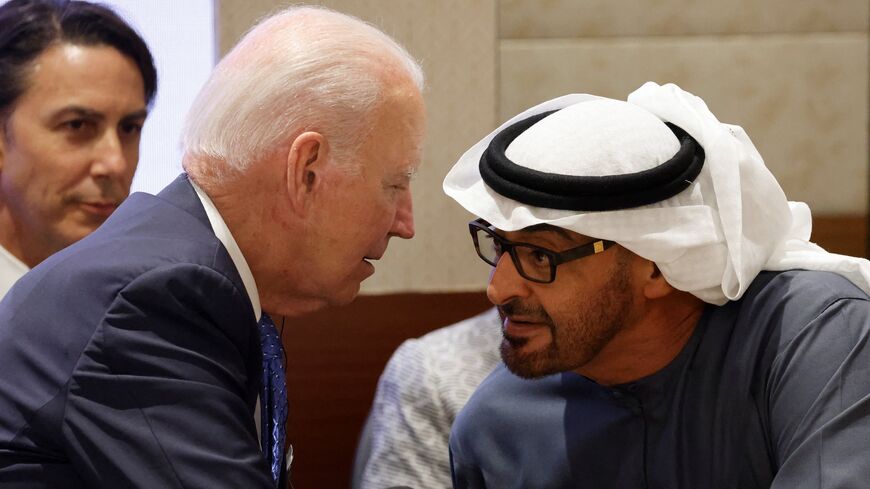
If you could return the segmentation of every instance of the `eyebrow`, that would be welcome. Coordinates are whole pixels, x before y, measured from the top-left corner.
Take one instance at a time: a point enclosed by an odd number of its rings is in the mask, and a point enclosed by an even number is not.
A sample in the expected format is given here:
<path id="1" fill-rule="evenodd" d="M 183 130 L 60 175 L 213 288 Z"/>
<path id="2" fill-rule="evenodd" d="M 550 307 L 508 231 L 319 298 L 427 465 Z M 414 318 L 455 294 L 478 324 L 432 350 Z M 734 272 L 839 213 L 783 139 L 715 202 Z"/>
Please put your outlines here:
<path id="1" fill-rule="evenodd" d="M 418 174 L 420 166 L 421 166 L 419 161 L 411 164 L 409 168 L 404 172 L 404 176 L 407 176 L 408 180 L 413 180 Z"/>
<path id="2" fill-rule="evenodd" d="M 126 121 L 129 120 L 143 119 L 147 118 L 148 113 L 148 109 L 140 109 L 142 110 L 135 111 L 124 116 L 122 119 Z"/>
<path id="3" fill-rule="evenodd" d="M 401 171 L 396 173 L 391 177 L 389 178 L 409 183 L 414 180 L 418 173 L 417 171 L 418 167 L 417 166 Z"/>
<path id="4" fill-rule="evenodd" d="M 56 112 L 53 118 L 58 118 L 68 114 L 73 114 L 84 118 L 101 120 L 105 118 L 103 113 L 85 107 L 72 105 L 64 107 Z M 143 119 L 147 117 L 148 113 L 147 109 L 140 109 L 124 116 L 122 119 L 126 121 L 128 120 Z"/>
<path id="5" fill-rule="evenodd" d="M 541 223 L 527 227 L 522 229 L 522 231 L 527 232 L 553 232 L 561 236 L 570 241 L 575 241 L 576 237 L 572 236 L 564 229 L 560 227 L 544 223 Z"/>

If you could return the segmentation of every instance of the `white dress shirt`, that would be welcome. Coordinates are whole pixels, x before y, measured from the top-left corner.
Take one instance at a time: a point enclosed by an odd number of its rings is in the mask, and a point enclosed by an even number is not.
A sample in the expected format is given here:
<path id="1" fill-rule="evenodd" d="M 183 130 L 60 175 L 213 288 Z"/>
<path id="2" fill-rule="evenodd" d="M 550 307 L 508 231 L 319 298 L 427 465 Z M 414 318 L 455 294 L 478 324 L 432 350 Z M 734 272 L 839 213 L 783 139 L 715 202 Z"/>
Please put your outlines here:
<path id="1" fill-rule="evenodd" d="M 5 296 L 9 290 L 30 268 L 6 249 L 0 246 L 0 299 Z"/>
<path id="2" fill-rule="evenodd" d="M 217 238 L 224 246 L 227 250 L 242 280 L 253 307 L 253 313 L 257 321 L 261 319 L 262 312 L 257 287 L 251 271 L 243 255 L 229 229 L 214 204 L 206 193 L 192 180 L 189 181 L 192 185 L 204 208 L 211 226 Z"/>
<path id="3" fill-rule="evenodd" d="M 242 280 L 253 307 L 253 313 L 258 323 L 262 315 L 262 312 L 257 288 L 253 275 L 243 255 L 225 222 L 214 204 L 209 197 L 193 180 L 189 180 L 204 208 L 210 224 L 217 238 L 227 250 Z M 254 420 L 258 437 L 262 440 L 261 413 L 261 404 L 258 396 L 254 414 Z"/>

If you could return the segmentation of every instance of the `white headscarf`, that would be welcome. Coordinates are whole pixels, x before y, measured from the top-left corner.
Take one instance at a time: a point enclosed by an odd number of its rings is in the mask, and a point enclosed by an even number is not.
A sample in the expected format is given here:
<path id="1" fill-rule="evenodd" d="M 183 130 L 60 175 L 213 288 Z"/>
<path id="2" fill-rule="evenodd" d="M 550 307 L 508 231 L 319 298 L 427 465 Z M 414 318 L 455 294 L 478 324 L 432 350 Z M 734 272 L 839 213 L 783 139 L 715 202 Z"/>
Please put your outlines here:
<path id="1" fill-rule="evenodd" d="M 565 95 L 534 107 L 514 117 L 468 150 L 448 173 L 443 185 L 444 191 L 471 212 L 501 230 L 513 231 L 544 222 L 588 236 L 616 241 L 625 248 L 656 263 L 670 285 L 688 292 L 707 302 L 718 305 L 740 298 L 760 271 L 798 269 L 830 271 L 844 276 L 870 294 L 870 262 L 864 259 L 833 254 L 808 241 L 811 230 L 811 210 L 802 202 L 789 202 L 742 127 L 720 123 L 701 99 L 672 84 L 662 86 L 648 82 L 622 102 L 584 94 Z M 669 122 L 687 131 L 705 150 L 705 164 L 699 176 L 682 192 L 664 201 L 630 209 L 599 212 L 585 212 L 534 207 L 503 197 L 483 183 L 478 168 L 480 157 L 494 136 L 512 123 L 554 109 L 563 109 L 533 125 L 510 144 L 505 154 L 516 164 L 551 173 L 588 176 L 638 172 L 661 163 L 675 154 L 680 144 L 663 122 Z"/>

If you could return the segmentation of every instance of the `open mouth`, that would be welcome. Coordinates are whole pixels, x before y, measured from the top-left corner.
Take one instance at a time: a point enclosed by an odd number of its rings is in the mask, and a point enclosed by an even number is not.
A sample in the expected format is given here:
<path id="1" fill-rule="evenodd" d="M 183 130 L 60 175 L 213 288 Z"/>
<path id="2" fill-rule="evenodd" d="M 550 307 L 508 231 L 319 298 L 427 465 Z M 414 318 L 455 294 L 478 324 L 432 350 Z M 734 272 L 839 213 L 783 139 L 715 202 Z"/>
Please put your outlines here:
<path id="1" fill-rule="evenodd" d="M 514 319 L 507 317 L 503 324 L 503 329 L 513 331 L 520 334 L 525 332 L 548 326 L 545 323 L 537 321 L 531 321 L 516 319 Z"/>

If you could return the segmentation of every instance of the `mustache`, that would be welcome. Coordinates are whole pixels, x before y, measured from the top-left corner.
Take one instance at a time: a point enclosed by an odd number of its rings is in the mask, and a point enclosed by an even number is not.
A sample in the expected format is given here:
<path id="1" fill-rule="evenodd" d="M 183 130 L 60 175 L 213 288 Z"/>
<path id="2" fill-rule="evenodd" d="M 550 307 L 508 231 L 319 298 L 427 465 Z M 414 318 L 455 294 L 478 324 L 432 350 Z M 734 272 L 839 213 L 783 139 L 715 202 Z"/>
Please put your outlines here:
<path id="1" fill-rule="evenodd" d="M 502 325 L 505 323 L 506 318 L 518 316 L 528 321 L 546 324 L 551 331 L 555 331 L 555 325 L 552 319 L 546 311 L 540 306 L 534 306 L 522 303 L 518 300 L 512 300 L 510 302 L 497 306 Z M 520 348 L 528 342 L 528 338 L 522 337 L 514 337 L 507 334 L 502 329 L 502 337 L 515 349 Z"/>
<path id="2" fill-rule="evenodd" d="M 539 306 L 535 306 L 523 303 L 518 300 L 513 300 L 504 304 L 497 306 L 498 311 L 502 324 L 507 317 L 514 317 L 518 316 L 530 321 L 544 323 L 552 326 L 554 324 L 552 319 L 543 307 Z"/>

